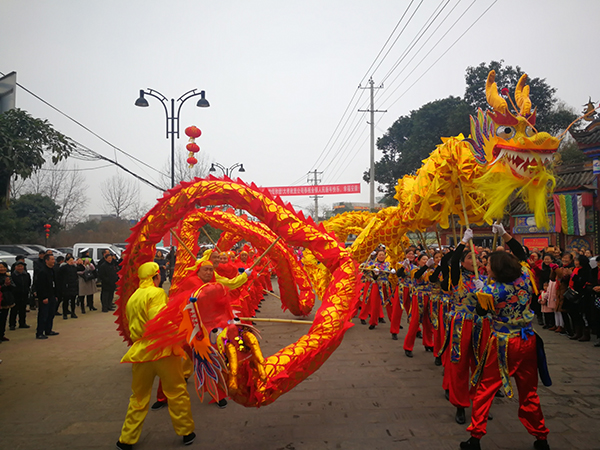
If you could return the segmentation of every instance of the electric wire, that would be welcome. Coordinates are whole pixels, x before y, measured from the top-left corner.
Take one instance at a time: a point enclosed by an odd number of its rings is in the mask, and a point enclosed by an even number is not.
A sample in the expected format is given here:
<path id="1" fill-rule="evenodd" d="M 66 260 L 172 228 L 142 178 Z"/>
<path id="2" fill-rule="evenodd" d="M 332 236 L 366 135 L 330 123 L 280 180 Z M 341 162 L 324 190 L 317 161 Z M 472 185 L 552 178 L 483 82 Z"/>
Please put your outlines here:
<path id="1" fill-rule="evenodd" d="M 487 12 L 496 4 L 498 0 L 494 0 L 483 12 L 451 45 L 428 67 L 406 90 L 386 108 L 390 108 L 402 98 L 417 83 L 456 45 L 474 25 L 478 23 L 480 19 L 484 17 Z M 419 63 L 407 76 L 402 82 L 394 91 L 395 92 L 408 78 L 416 69 L 431 52 L 432 48 Z M 440 38 L 439 42 L 446 36 L 447 32 Z M 386 99 L 387 100 L 393 95 L 393 91 Z M 461 16 L 457 21 L 460 20 Z"/>
<path id="2" fill-rule="evenodd" d="M 164 176 L 168 176 L 166 174 L 148 164 L 125 151 L 116 146 L 93 131 L 86 126 L 69 115 L 65 113 L 24 86 L 19 83 L 15 84 L 28 93 L 60 114 L 67 118 L 81 127 L 111 147 L 115 150 L 127 156 L 133 160 L 146 167 L 153 170 L 158 173 Z M 1 77 L 5 75 L 4 73 L 0 72 Z"/>
<path id="3" fill-rule="evenodd" d="M 321 159 L 325 153 L 335 135 L 338 131 L 340 125 L 344 120 L 344 118 L 352 108 L 350 108 L 359 89 L 356 89 L 353 94 L 346 108 L 328 141 L 314 164 L 312 165 L 311 170 L 315 169 Z M 371 64 L 360 81 L 359 85 L 362 84 L 381 54 L 400 25 L 402 21 L 410 9 L 415 0 L 411 0 L 410 4 L 407 7 L 396 25 L 392 31 L 376 57 Z M 341 134 L 347 122 L 347 119 L 339 133 Z M 393 47 L 399 36 L 398 36 L 392 45 Z M 329 153 L 328 151 L 324 158 L 325 160 Z M 336 141 L 333 142 L 332 146 L 334 146 Z"/>

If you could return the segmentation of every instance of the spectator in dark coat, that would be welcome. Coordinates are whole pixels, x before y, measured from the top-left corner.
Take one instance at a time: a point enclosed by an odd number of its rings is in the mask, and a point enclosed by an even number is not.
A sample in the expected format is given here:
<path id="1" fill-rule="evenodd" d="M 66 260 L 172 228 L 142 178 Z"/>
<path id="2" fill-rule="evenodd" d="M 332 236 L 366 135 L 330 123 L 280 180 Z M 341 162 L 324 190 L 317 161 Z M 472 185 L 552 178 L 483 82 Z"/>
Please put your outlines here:
<path id="1" fill-rule="evenodd" d="M 5 337 L 6 324 L 10 308 L 14 306 L 14 291 L 15 285 L 8 273 L 8 265 L 4 262 L 0 260 L 0 291 L 1 295 L 0 308 L 0 342 L 9 341 L 9 339 Z"/>
<path id="2" fill-rule="evenodd" d="M 114 310 L 113 301 L 114 293 L 116 289 L 116 283 L 118 279 L 117 270 L 118 270 L 117 266 L 113 265 L 113 254 L 107 253 L 104 257 L 104 263 L 99 266 L 98 273 L 101 284 L 101 296 L 102 312 L 108 312 Z"/>
<path id="3" fill-rule="evenodd" d="M 36 335 L 36 339 L 46 339 L 50 336 L 58 335 L 59 333 L 52 330 L 54 317 L 56 309 L 56 297 L 55 276 L 53 268 L 55 264 L 55 257 L 51 254 L 46 254 L 44 257 L 45 266 L 39 272 L 34 282 L 35 288 L 38 298 L 39 304 L 38 321 Z"/>
<path id="4" fill-rule="evenodd" d="M 9 323 L 9 330 L 16 330 L 17 315 L 19 320 L 19 328 L 30 328 L 30 326 L 26 324 L 26 309 L 29 298 L 29 294 L 32 282 L 30 274 L 26 271 L 26 264 L 22 261 L 18 261 L 14 264 L 14 268 L 11 273 L 15 288 L 14 292 L 15 304 L 10 312 Z"/>
<path id="5" fill-rule="evenodd" d="M 154 262 L 158 264 L 161 280 L 158 286 L 162 288 L 163 284 L 166 280 L 167 276 L 167 273 L 166 273 L 168 261 L 164 257 L 162 251 L 158 250 L 155 255 Z"/>
<path id="6" fill-rule="evenodd" d="M 35 310 L 37 306 L 35 300 L 38 298 L 35 289 L 35 283 L 37 276 L 40 272 L 40 271 L 44 270 L 45 265 L 44 258 L 47 252 L 40 250 L 38 254 L 38 258 L 33 262 L 33 273 L 34 271 L 33 278 L 33 295 L 31 300 L 30 307 L 33 310 Z"/>
<path id="7" fill-rule="evenodd" d="M 78 318 L 75 312 L 76 300 L 79 290 L 78 270 L 73 256 L 69 256 L 65 259 L 66 263 L 62 265 L 59 270 L 59 277 L 60 291 L 62 296 L 63 308 L 63 319 L 67 319 L 69 312 L 71 316 L 71 318 Z M 68 308 L 70 304 L 70 312 Z"/>

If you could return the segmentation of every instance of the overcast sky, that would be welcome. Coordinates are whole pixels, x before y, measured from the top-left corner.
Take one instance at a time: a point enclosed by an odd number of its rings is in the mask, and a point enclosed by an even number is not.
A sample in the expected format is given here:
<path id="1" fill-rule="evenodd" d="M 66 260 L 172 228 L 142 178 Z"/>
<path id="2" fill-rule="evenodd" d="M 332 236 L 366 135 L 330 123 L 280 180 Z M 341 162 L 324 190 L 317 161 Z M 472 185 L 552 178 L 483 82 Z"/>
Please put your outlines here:
<path id="1" fill-rule="evenodd" d="M 600 100 L 599 86 L 600 60 L 592 47 L 597 35 L 594 20 L 600 17 L 600 0 L 442 0 L 377 0 L 231 1 L 227 2 L 183 1 L 1 0 L 0 5 L 0 72 L 16 71 L 18 82 L 117 146 L 161 171 L 169 161 L 170 143 L 165 136 L 165 113 L 157 99 L 149 98 L 150 108 L 134 107 L 140 89 L 155 88 L 171 100 L 194 88 L 205 90 L 211 108 L 197 108 L 195 98 L 186 102 L 181 111 L 180 153 L 186 140 L 182 129 L 196 124 L 204 133 L 197 141 L 207 158 L 227 166 L 240 162 L 244 164 L 243 180 L 262 186 L 305 185 L 308 170 L 323 170 L 323 183 L 362 183 L 362 194 L 327 196 L 320 202 L 368 201 L 368 187 L 361 178 L 369 163 L 368 116 L 355 110 L 367 108 L 368 92 L 356 89 L 372 75 L 377 85 L 384 79 L 384 89 L 377 91 L 376 108 L 389 111 L 377 115 L 376 135 L 380 137 L 396 119 L 430 101 L 464 93 L 466 67 L 503 58 L 508 65 L 520 65 L 530 76 L 545 78 L 557 91 L 557 96 L 579 111 L 588 99 Z M 114 158 L 115 150 L 20 89 L 16 105 L 36 117 L 47 118 L 57 129 L 101 154 Z M 101 181 L 118 173 L 117 167 L 85 171 L 90 213 L 101 213 L 105 207 L 98 191 Z M 161 175 L 117 152 L 117 161 L 151 181 L 158 182 Z M 140 184 L 142 201 L 152 205 L 159 192 Z M 426 32 L 395 69 L 391 70 L 422 29 Z M 309 197 L 285 197 L 296 206 L 311 205 Z M 103 167 L 106 162 L 77 162 L 79 168 Z M 440 11 L 436 21 L 426 30 L 429 19 Z M 346 128 L 334 132 L 341 119 Z M 343 115 L 356 92 L 348 114 Z M 408 12 L 392 36 L 404 12 Z"/>

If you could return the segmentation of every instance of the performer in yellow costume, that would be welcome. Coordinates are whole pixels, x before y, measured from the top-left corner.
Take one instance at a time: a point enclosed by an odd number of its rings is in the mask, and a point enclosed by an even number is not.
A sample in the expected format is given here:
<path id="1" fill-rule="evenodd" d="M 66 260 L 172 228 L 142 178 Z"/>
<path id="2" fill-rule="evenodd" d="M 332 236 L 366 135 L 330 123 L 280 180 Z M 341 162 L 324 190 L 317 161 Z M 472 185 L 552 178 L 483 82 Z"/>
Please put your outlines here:
<path id="1" fill-rule="evenodd" d="M 167 304 L 167 296 L 164 290 L 158 287 L 160 280 L 159 265 L 153 262 L 146 262 L 138 268 L 139 287 L 128 300 L 126 308 L 126 316 L 131 339 L 134 342 L 120 362 L 132 363 L 132 392 L 127 413 L 117 448 L 123 450 L 129 450 L 139 440 L 143 424 L 148 411 L 154 377 L 159 376 L 162 381 L 165 394 L 168 399 L 169 411 L 175 432 L 182 437 L 185 445 L 191 444 L 195 438 L 193 417 L 192 419 L 190 399 L 183 374 L 182 357 L 186 353 L 179 347 L 167 347 L 154 352 L 148 351 L 149 341 L 142 339 L 147 322 L 157 315 Z"/>

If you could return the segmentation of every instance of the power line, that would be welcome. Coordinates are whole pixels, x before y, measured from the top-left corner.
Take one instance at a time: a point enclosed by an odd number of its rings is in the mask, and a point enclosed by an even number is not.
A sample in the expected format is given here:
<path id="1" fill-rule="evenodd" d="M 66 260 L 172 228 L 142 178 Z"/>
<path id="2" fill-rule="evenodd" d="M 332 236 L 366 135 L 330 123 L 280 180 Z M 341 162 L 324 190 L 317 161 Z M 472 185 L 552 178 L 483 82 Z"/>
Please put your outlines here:
<path id="1" fill-rule="evenodd" d="M 442 0 L 438 6 L 433 12 L 419 31 L 403 54 L 401 55 L 388 72 L 383 78 L 381 82 L 384 83 L 391 75 L 408 55 L 411 51 L 426 33 L 446 7 L 451 0 L 446 0 L 446 2 L 438 12 L 437 10 L 442 4 L 445 0 Z M 461 2 L 460 1 L 454 6 L 456 7 Z M 434 31 L 431 35 L 435 34 L 435 29 Z"/>
<path id="2" fill-rule="evenodd" d="M 311 168 L 312 171 L 319 163 L 324 154 L 323 162 L 326 159 L 331 149 L 325 154 L 325 153 L 331 142 L 336 134 L 348 111 L 352 110 L 356 108 L 356 104 L 351 108 L 352 103 L 358 91 L 358 87 L 354 92 L 348 104 L 328 141 L 316 161 Z M 411 7 L 415 0 L 412 0 L 405 10 L 400 19 L 392 31 L 381 49 L 362 78 L 359 84 L 363 82 L 368 75 L 372 68 L 392 37 Z M 347 119 L 339 133 L 341 134 L 348 121 Z M 401 32 L 392 45 L 393 46 L 402 32 Z M 333 147 L 337 139 L 332 144 Z M 410 21 L 410 18 L 407 23 L 407 25 Z M 388 55 L 386 54 L 383 59 Z M 356 103 L 361 100 L 359 99 Z M 422 4 L 423 0 L 421 0 Z"/>
<path id="3" fill-rule="evenodd" d="M 54 172 L 72 172 L 89 171 L 96 170 L 113 166 L 113 164 L 108 164 L 104 165 L 91 168 L 73 169 L 58 169 L 40 168 L 36 170 Z"/>
<path id="4" fill-rule="evenodd" d="M 443 56 L 445 56 L 472 27 L 493 7 L 498 0 L 494 0 L 494 1 L 462 34 L 439 56 L 402 94 L 387 107 L 390 108 L 396 103 L 425 75 L 441 60 Z M 464 15 L 468 9 L 457 20 L 452 26 L 440 39 L 436 44 L 407 76 L 401 83 L 384 101 L 389 99 L 391 96 L 408 78 L 419 66 L 437 45 L 448 33 Z M 473 5 L 471 4 L 469 8 Z"/>
<path id="5" fill-rule="evenodd" d="M 157 169 L 130 154 L 111 143 L 72 117 L 62 111 L 19 83 L 16 83 L 19 87 L 40 101 L 89 132 L 96 137 L 111 147 L 115 150 L 120 152 L 148 168 L 153 170 L 162 175 L 167 176 Z M 0 72 L 0 75 L 4 76 L 4 73 Z"/>

